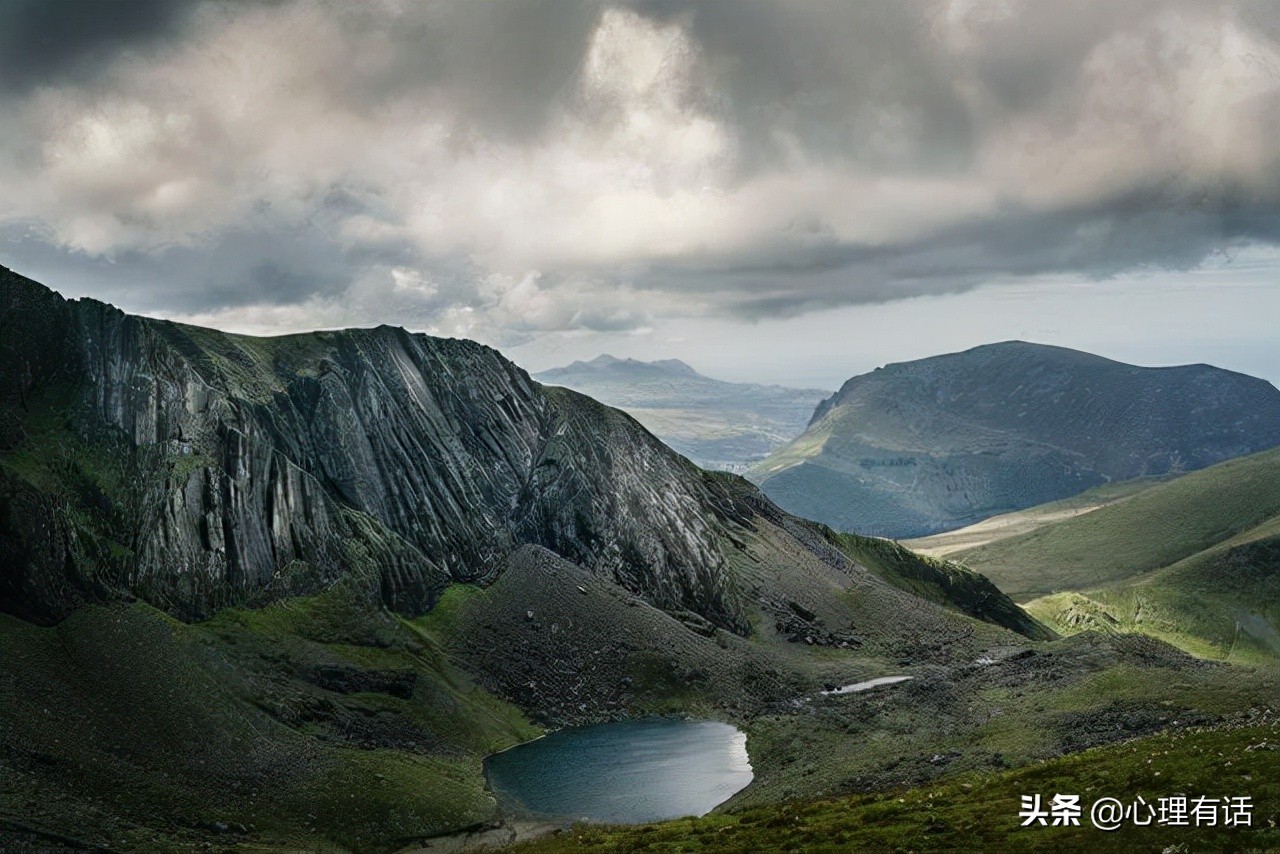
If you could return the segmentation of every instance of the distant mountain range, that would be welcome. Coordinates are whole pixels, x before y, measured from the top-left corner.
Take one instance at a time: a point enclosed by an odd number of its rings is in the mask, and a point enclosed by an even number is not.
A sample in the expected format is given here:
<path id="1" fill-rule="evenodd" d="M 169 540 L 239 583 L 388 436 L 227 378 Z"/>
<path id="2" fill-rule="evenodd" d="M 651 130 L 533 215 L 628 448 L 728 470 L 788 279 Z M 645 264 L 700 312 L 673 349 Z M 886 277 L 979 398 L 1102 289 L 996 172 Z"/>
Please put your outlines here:
<path id="1" fill-rule="evenodd" d="M 988 517 L 1070 496 L 1104 483 L 1192 470 L 1280 445 L 1280 391 L 1263 380 L 1205 365 L 1158 368 L 1139 367 L 1068 349 L 1013 341 L 885 367 L 853 378 L 819 406 L 805 432 L 747 473 L 782 508 L 840 529 L 893 537 L 914 537 L 958 528 Z"/>
<path id="2" fill-rule="evenodd" d="M 661 440 L 703 468 L 741 472 L 802 432 L 816 405 L 828 392 L 824 391 L 722 381 L 705 376 L 683 362 L 675 359 L 646 362 L 605 355 L 533 375 L 541 383 L 568 387 L 629 413 Z"/>

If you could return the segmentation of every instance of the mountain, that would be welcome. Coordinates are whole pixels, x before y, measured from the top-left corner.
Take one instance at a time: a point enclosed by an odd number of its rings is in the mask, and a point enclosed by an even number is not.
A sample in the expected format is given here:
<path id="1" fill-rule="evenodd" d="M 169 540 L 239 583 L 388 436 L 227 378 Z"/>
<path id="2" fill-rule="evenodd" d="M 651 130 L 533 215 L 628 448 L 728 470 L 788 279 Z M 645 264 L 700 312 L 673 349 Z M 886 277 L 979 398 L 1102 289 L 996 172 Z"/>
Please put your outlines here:
<path id="1" fill-rule="evenodd" d="M 907 667 L 931 676 L 1054 637 L 982 577 L 894 546 L 886 549 L 789 516 L 739 476 L 701 471 L 625 415 L 573 391 L 540 385 L 491 348 L 384 327 L 258 339 L 130 315 L 91 299 L 70 300 L 5 268 L 0 271 L 0 648 L 0 795 L 6 808 L 0 846 L 165 850 L 199 844 L 378 851 L 497 820 L 497 806 L 484 785 L 482 757 L 555 726 L 657 712 L 698 713 L 744 721 L 771 714 L 793 731 L 820 688 Z M 912 745 L 909 765 L 886 755 L 858 768 L 892 776 L 933 774 L 927 752 L 955 723 Z M 804 755 L 759 760 L 785 794 L 805 785 Z M 1080 649 L 1059 661 L 1126 661 L 1131 651 Z M 913 692 L 911 706 L 955 703 L 954 691 Z M 1057 736 L 1044 736 L 1029 748 L 1037 755 L 1060 748 Z M 1050 685 L 1047 669 L 1029 682 Z M 765 729 L 759 744 L 781 743 Z"/>
<path id="2" fill-rule="evenodd" d="M 1104 483 L 1192 470 L 1280 445 L 1280 391 L 1265 381 L 1205 365 L 1158 368 L 1136 367 L 1073 350 L 1014 341 L 978 347 L 964 352 L 886 366 L 848 380 L 840 391 L 820 404 L 805 432 L 746 473 L 784 510 L 842 529 L 898 538 L 922 536 L 971 524 L 981 519 L 1067 497 Z"/>
<path id="3" fill-rule="evenodd" d="M 1043 523 L 1021 533 L 952 552 L 947 556 L 988 576 L 1033 613 L 1066 634 L 1083 630 L 1136 631 L 1154 635 L 1203 657 L 1252 659 L 1280 657 L 1280 448 L 1228 461 L 1166 481 L 1136 484 L 1137 492 L 1084 513 L 1056 520 L 1042 513 Z"/>
<path id="4" fill-rule="evenodd" d="M 658 437 L 701 467 L 740 472 L 802 432 L 815 404 L 827 393 L 819 390 L 727 382 L 705 377 L 680 360 L 643 361 L 619 359 L 606 354 L 589 361 L 580 361 L 534 375 L 539 382 L 568 387 L 629 413 Z"/>
<path id="5" fill-rule="evenodd" d="M 221 606 L 313 589 L 358 566 L 376 574 L 378 596 L 389 608 L 421 614 L 450 581 L 492 581 L 503 558 L 522 543 L 538 544 L 622 583 L 665 607 L 689 609 L 729 629 L 743 629 L 742 593 L 724 573 L 726 529 L 751 515 L 727 489 L 651 439 L 627 417 L 574 392 L 542 388 L 495 351 L 468 341 L 434 339 L 390 327 L 257 339 L 131 316 L 92 300 L 70 301 L 9 273 L 4 282 L 5 339 L 2 360 L 3 446 L 18 450 L 12 457 L 4 554 L 6 608 L 36 620 L 57 620 L 80 602 L 125 590 L 183 618 L 205 617 Z M 43 470 L 26 448 L 57 449 Z M 50 480 L 59 481 L 69 494 L 51 499 Z"/>

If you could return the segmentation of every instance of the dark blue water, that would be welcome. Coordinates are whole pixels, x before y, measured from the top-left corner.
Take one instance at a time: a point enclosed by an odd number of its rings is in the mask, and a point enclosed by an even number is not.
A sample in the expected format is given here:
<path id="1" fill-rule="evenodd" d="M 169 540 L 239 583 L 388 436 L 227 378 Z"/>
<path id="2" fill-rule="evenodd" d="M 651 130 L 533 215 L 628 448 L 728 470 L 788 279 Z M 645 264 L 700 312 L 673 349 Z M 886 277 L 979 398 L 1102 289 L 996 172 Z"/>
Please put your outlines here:
<path id="1" fill-rule="evenodd" d="M 612 823 L 637 823 L 704 814 L 747 785 L 753 776 L 745 747 L 746 735 L 721 722 L 655 718 L 564 729 L 487 758 L 486 768 L 491 787 L 507 807 L 550 817 Z"/>

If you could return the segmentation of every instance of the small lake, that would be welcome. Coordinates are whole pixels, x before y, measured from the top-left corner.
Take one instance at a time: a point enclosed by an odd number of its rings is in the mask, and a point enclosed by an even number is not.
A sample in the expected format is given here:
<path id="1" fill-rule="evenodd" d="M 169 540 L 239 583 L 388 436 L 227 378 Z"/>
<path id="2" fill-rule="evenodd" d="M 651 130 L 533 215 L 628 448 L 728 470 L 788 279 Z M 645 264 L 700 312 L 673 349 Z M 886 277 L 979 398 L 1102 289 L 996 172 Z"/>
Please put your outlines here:
<path id="1" fill-rule="evenodd" d="M 609 823 L 637 823 L 704 814 L 746 786 L 754 778 L 746 750 L 746 735 L 724 722 L 653 718 L 563 729 L 487 758 L 485 764 L 490 786 L 507 807 L 541 816 Z"/>

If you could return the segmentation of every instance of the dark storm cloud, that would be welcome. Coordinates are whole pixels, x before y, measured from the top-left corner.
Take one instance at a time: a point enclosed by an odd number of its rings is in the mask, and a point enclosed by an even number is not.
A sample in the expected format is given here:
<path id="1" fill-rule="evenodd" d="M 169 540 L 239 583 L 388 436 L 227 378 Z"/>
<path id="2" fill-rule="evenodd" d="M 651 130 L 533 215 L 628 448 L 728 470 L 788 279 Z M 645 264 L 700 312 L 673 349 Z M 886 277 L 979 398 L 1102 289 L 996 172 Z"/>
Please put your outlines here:
<path id="1" fill-rule="evenodd" d="M 451 105 L 460 108 L 477 128 L 506 136 L 536 134 L 542 130 L 553 106 L 573 91 L 586 43 L 598 21 L 602 7 L 599 3 L 574 0 L 503 0 L 499 3 L 452 0 L 422 7 L 424 13 L 396 25 L 394 58 L 383 70 L 357 82 L 355 93 L 361 96 L 397 97 L 418 87 L 440 90 Z M 364 25 L 378 28 L 382 22 L 365 18 Z"/>
<path id="2" fill-rule="evenodd" d="M 342 293 L 370 260 L 369 252 L 350 258 L 330 240 L 312 228 L 277 228 L 267 231 L 229 230 L 198 246 L 172 246 L 156 251 L 127 250 L 110 259 L 82 252 L 66 253 L 39 232 L 14 226 L 0 230 L 0 245 L 8 246 L 4 263 L 73 295 L 92 295 L 143 312 L 201 313 L 229 307 L 293 304 L 314 296 L 325 297 Z"/>
<path id="3" fill-rule="evenodd" d="M 703 3 L 646 2 L 634 4 L 637 11 L 663 20 L 687 20 L 702 53 L 705 71 L 721 93 L 718 102 L 729 114 L 751 156 L 745 161 L 753 168 L 768 168 L 780 155 L 777 131 L 795 133 L 808 149 L 828 157 L 864 160 L 884 166 L 908 163 L 921 168 L 963 167 L 971 154 L 972 132 L 968 115 L 950 87 L 947 67 L 934 56 L 924 4 L 815 0 L 802 3 Z M 905 107 L 919 125 L 909 138 L 881 139 L 886 111 Z"/>
<path id="4" fill-rule="evenodd" d="M 1170 0 L 1039 2 L 646 2 L 225 3 L 66 1 L 0 4 L 0 115 L 10 139 L 1 153 L 0 259 L 71 277 L 142 310 L 194 314 L 361 303 L 363 310 L 489 323 L 492 329 L 622 329 L 647 323 L 654 314 L 696 311 L 755 317 L 970 288 L 985 281 L 1065 273 L 1101 278 L 1142 266 L 1183 269 L 1244 243 L 1280 244 L 1280 10 L 1273 3 Z"/>
<path id="5" fill-rule="evenodd" d="M 834 245 L 778 254 L 744 254 L 724 263 L 658 265 L 651 274 L 689 289 L 719 292 L 734 314 L 752 320 L 787 316 L 848 304 L 850 291 L 858 293 L 860 302 L 882 302 L 908 297 L 960 292 L 994 280 L 1028 279 L 1048 274 L 1080 274 L 1100 280 L 1134 269 L 1187 270 L 1227 247 L 1256 243 L 1280 245 L 1280 209 L 1232 199 L 1212 209 L 1153 204 L 1145 191 L 1073 209 L 1038 215 L 1012 208 L 988 219 L 961 224 L 924 239 L 891 246 Z"/>
<path id="6" fill-rule="evenodd" d="M 11 95 L 22 93 L 37 85 L 48 85 L 65 79 L 86 77 L 110 63 L 120 52 L 149 46 L 176 32 L 194 4 L 180 0 L 8 0 L 0 5 L 0 93 Z"/>

